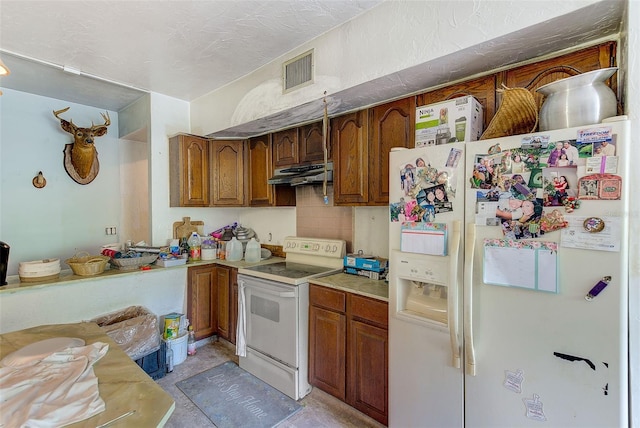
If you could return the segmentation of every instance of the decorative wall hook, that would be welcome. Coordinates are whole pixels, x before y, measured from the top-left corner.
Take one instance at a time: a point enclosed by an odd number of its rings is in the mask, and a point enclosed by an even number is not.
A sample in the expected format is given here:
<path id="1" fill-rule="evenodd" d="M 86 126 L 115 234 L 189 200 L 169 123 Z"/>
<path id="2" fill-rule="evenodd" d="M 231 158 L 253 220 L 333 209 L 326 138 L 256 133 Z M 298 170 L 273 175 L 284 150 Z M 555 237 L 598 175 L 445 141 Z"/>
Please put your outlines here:
<path id="1" fill-rule="evenodd" d="M 32 181 L 33 186 L 37 188 L 44 188 L 46 185 L 46 180 L 43 175 L 42 171 L 39 171 L 38 175 L 35 176 Z"/>

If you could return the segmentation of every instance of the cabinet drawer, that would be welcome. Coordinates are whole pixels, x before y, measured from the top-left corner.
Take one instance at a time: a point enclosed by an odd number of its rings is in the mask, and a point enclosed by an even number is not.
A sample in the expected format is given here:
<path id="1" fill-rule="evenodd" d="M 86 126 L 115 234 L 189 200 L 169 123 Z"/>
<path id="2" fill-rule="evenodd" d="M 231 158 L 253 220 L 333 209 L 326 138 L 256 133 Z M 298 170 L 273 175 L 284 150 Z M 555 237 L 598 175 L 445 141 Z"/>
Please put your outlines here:
<path id="1" fill-rule="evenodd" d="M 310 284 L 310 304 L 336 311 L 345 312 L 346 308 L 346 293 L 336 290 L 321 286 Z"/>
<path id="2" fill-rule="evenodd" d="M 358 318 L 369 321 L 384 327 L 387 328 L 388 324 L 388 304 L 385 302 L 353 294 L 349 294 L 350 301 L 349 305 L 350 313 L 353 318 Z"/>

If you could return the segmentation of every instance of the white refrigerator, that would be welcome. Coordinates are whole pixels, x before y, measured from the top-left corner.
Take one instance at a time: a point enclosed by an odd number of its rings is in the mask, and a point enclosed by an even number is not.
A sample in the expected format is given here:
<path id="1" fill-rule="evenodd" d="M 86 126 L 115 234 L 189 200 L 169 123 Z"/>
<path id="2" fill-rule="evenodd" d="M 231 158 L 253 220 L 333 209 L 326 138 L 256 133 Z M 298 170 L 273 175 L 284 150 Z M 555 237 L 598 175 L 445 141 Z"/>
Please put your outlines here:
<path id="1" fill-rule="evenodd" d="M 601 124 L 483 141 L 394 150 L 390 155 L 389 427 L 628 427 L 628 233 L 629 197 L 625 181 L 630 165 L 629 122 L 621 120 Z"/>

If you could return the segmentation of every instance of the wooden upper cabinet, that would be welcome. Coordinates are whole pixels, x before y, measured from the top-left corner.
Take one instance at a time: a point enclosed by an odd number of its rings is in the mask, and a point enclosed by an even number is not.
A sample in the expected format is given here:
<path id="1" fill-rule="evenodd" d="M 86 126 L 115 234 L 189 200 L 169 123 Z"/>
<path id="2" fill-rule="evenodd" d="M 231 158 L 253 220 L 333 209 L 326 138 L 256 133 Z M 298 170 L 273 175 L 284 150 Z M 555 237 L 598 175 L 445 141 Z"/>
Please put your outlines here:
<path id="1" fill-rule="evenodd" d="M 176 207 L 180 206 L 187 207 L 205 207 L 210 205 L 210 175 L 209 152 L 209 141 L 204 138 L 188 135 L 179 135 L 171 138 L 169 142 L 170 162 L 170 207 Z"/>
<path id="2" fill-rule="evenodd" d="M 244 142 L 240 140 L 213 140 L 211 147 L 212 152 L 213 186 L 213 206 L 240 206 L 244 205 L 245 196 L 244 187 Z"/>
<path id="3" fill-rule="evenodd" d="M 273 158 L 274 168 L 279 168 L 294 165 L 298 163 L 298 128 L 294 128 L 278 132 L 277 132 L 272 135 L 273 147 Z"/>
<path id="4" fill-rule="evenodd" d="M 272 186 L 266 183 L 273 173 L 272 162 L 270 135 L 266 135 L 249 139 L 248 148 L 248 167 L 247 171 L 248 187 L 248 201 L 250 206 L 270 206 L 272 203 Z"/>
<path id="5" fill-rule="evenodd" d="M 415 116 L 416 108 L 415 97 L 410 97 L 381 105 L 369 109 L 369 178 L 370 194 L 368 205 L 387 205 L 389 201 L 389 154 L 392 147 L 401 147 L 412 148 L 415 144 Z"/>
<path id="6" fill-rule="evenodd" d="M 416 100 L 417 107 L 436 103 L 464 96 L 472 96 L 477 99 L 483 107 L 483 120 L 484 124 L 483 129 L 486 129 L 496 111 L 496 82 L 497 78 L 495 74 L 490 75 L 455 84 L 432 91 L 417 95 Z"/>
<path id="7" fill-rule="evenodd" d="M 310 124 L 300 127 L 299 132 L 299 159 L 300 163 L 309 163 L 313 162 L 324 161 L 323 132 L 323 121 Z M 327 159 L 331 160 L 331 148 L 329 135 L 327 138 Z"/>
<path id="8" fill-rule="evenodd" d="M 339 205 L 365 205 L 368 201 L 368 179 L 369 175 L 368 166 L 369 162 L 368 141 L 367 110 L 363 110 L 331 119 L 331 140 L 334 151 L 334 204 Z"/>
<path id="9" fill-rule="evenodd" d="M 272 160 L 272 135 L 263 135 L 265 136 L 255 137 L 250 139 L 248 144 L 247 169 L 248 191 L 248 205 L 254 207 L 279 206 L 295 206 L 296 202 L 296 197 L 295 188 L 287 184 L 279 185 L 271 185 L 267 183 L 268 179 L 273 175 L 274 171 Z"/>
<path id="10" fill-rule="evenodd" d="M 544 96 L 536 92 L 536 89 L 551 82 L 594 70 L 616 66 L 616 42 L 612 41 L 587 48 L 557 57 L 518 67 L 499 73 L 499 81 L 509 87 L 524 87 L 530 90 L 535 97 L 539 110 L 544 100 Z M 611 87 L 617 95 L 617 74 L 614 74 L 606 83 Z M 619 105 L 619 112 L 623 111 Z"/>

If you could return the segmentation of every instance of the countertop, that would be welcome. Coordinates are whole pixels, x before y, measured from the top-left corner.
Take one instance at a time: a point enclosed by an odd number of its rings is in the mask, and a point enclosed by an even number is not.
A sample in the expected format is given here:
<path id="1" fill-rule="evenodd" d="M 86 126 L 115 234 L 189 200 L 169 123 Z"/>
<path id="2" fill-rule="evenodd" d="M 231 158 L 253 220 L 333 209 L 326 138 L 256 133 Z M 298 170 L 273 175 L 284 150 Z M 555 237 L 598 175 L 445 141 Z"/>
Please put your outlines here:
<path id="1" fill-rule="evenodd" d="M 167 267 L 156 266 L 155 264 L 150 265 L 150 269 L 146 270 L 137 269 L 133 270 L 122 270 L 112 267 L 105 269 L 104 273 L 90 276 L 84 276 L 76 275 L 69 269 L 61 271 L 59 278 L 45 281 L 35 282 L 21 282 L 19 276 L 15 275 L 7 278 L 8 285 L 0 287 L 0 293 L 9 293 L 24 290 L 33 290 L 39 288 L 55 285 L 61 285 L 79 281 L 95 281 L 120 275 L 140 275 L 177 269 L 183 269 L 198 266 L 203 266 L 215 264 L 226 266 L 239 269 L 251 266 L 274 263 L 284 261 L 284 258 L 276 257 L 271 257 L 256 263 L 248 263 L 243 260 L 239 261 L 232 261 L 217 259 L 206 261 L 187 262 L 186 264 L 177 266 Z"/>
<path id="2" fill-rule="evenodd" d="M 75 337 L 83 339 L 86 343 L 103 342 L 109 345 L 108 353 L 93 366 L 98 382 L 99 392 L 106 405 L 106 410 L 84 421 L 69 425 L 69 427 L 91 428 L 106 423 L 131 410 L 136 410 L 134 414 L 119 421 L 113 426 L 124 427 L 163 427 L 176 406 L 173 398 L 145 373 L 96 323 L 81 323 L 45 325 L 0 335 L 0 359 L 5 356 L 27 345 L 41 340 L 58 337 Z"/>
<path id="3" fill-rule="evenodd" d="M 0 293 L 10 293 L 25 290 L 33 290 L 54 285 L 62 285 L 80 281 L 97 281 L 107 278 L 112 278 L 119 275 L 142 275 L 152 273 L 158 273 L 163 271 L 215 264 L 239 269 L 247 267 L 280 262 L 286 259 L 278 257 L 271 257 L 256 263 L 248 263 L 244 261 L 231 261 L 218 259 L 207 261 L 188 262 L 184 265 L 169 267 L 163 267 L 152 265 L 150 270 L 119 270 L 112 267 L 97 275 L 89 276 L 82 276 L 76 275 L 70 270 L 63 270 L 60 274 L 59 278 L 40 282 L 20 282 L 17 275 L 8 278 L 9 285 L 0 287 Z M 316 284 L 388 302 L 388 283 L 384 280 L 373 280 L 360 276 L 342 273 L 310 279 L 310 283 Z"/>
<path id="4" fill-rule="evenodd" d="M 388 283 L 384 280 L 372 280 L 361 276 L 343 273 L 334 274 L 311 279 L 310 283 L 340 290 L 368 297 L 383 301 L 388 302 L 389 292 Z"/>

